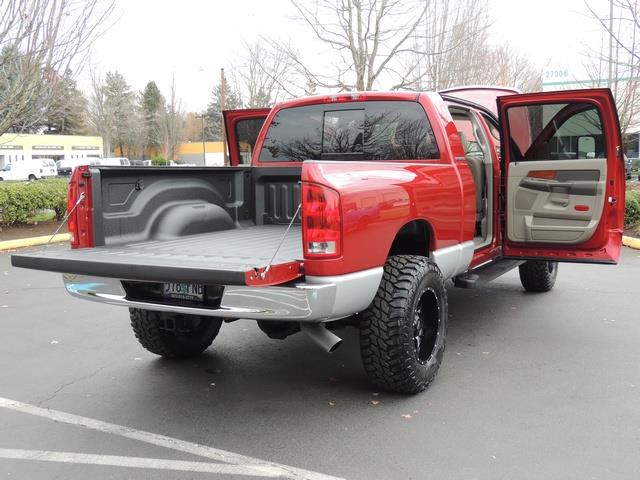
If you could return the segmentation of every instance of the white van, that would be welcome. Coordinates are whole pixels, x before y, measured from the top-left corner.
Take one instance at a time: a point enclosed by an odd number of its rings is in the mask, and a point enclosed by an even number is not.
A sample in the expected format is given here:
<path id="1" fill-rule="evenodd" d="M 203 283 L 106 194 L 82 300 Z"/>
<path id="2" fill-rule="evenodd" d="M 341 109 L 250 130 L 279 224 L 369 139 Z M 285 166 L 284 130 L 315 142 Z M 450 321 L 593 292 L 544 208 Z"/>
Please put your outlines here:
<path id="1" fill-rule="evenodd" d="M 131 164 L 128 158 L 124 157 L 106 157 L 108 158 L 96 159 L 91 159 L 91 165 L 108 166 L 130 166 Z"/>
<path id="2" fill-rule="evenodd" d="M 90 157 L 92 158 L 76 158 L 60 160 L 56 163 L 59 175 L 70 175 L 77 166 L 85 166 L 89 165 L 94 166 L 131 166 L 129 159 L 125 157 L 118 157 L 96 158 Z"/>
<path id="3" fill-rule="evenodd" d="M 26 165 L 22 163 L 18 164 L 14 163 L 9 163 L 0 169 L 0 181 L 5 180 L 14 180 L 21 181 L 28 180 L 32 181 L 42 177 L 38 165 Z"/>
<path id="4" fill-rule="evenodd" d="M 41 158 L 40 161 L 40 175 L 45 178 L 50 177 L 54 177 L 58 175 L 58 170 L 56 164 L 54 160 L 50 158 Z"/>

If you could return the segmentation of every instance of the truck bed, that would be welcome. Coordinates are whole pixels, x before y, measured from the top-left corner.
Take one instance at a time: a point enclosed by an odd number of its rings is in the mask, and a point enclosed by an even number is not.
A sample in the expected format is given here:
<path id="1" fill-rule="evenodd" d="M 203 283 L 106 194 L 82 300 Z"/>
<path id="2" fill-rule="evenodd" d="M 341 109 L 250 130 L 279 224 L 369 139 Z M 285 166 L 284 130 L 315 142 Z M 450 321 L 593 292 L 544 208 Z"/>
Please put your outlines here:
<path id="1" fill-rule="evenodd" d="M 274 265 L 299 261 L 303 258 L 300 226 L 293 225 L 283 240 L 288 225 L 258 225 L 250 227 L 189 235 L 170 240 L 156 240 L 119 245 L 70 250 L 49 250 L 12 256 L 12 264 L 17 267 L 130 280 L 149 281 L 193 282 L 207 284 L 234 285 L 245 285 L 247 273 L 268 266 L 281 241 L 282 245 L 273 261 Z"/>

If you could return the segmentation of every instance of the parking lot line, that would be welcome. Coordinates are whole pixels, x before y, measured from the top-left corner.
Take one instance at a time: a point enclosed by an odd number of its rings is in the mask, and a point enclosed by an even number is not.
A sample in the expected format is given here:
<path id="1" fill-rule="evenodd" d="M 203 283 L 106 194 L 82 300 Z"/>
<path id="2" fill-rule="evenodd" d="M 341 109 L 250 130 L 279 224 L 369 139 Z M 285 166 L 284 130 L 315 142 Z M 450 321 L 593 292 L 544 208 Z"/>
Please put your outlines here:
<path id="1" fill-rule="evenodd" d="M 115 435 L 170 449 L 242 467 L 259 467 L 256 471 L 271 473 L 275 476 L 295 480 L 342 480 L 340 478 L 276 463 L 266 461 L 247 456 L 154 433 L 137 430 L 132 428 L 42 407 L 0 397 L 0 407 L 19 412 L 48 419 L 56 422 L 68 424 Z"/>
<path id="2" fill-rule="evenodd" d="M 279 473 L 270 468 L 254 466 L 233 465 L 222 463 L 199 462 L 137 457 L 60 452 L 36 450 L 12 449 L 0 448 L 0 459 L 13 459 L 78 464 L 121 467 L 164 470 L 232 475 L 267 477 L 280 477 Z"/>

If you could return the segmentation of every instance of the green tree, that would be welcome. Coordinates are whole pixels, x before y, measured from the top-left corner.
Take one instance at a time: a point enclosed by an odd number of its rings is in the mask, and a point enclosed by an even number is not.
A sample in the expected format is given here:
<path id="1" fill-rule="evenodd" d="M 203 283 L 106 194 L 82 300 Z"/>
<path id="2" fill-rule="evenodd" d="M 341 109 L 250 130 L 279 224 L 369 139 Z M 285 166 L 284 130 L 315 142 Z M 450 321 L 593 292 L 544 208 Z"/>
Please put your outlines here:
<path id="1" fill-rule="evenodd" d="M 0 0 L 0 74 L 0 134 L 11 130 L 21 132 L 38 130 L 47 121 L 46 117 L 51 105 L 57 101 L 55 89 L 51 81 L 57 75 L 63 76 L 70 65 L 80 65 L 97 37 L 108 28 L 110 16 L 114 10 L 114 0 L 73 0 L 51 1 Z"/>
<path id="2" fill-rule="evenodd" d="M 44 123 L 46 128 L 44 133 L 49 134 L 78 135 L 82 135 L 87 133 L 87 122 L 86 118 L 87 106 L 87 101 L 83 94 L 78 89 L 72 73 L 68 68 L 63 77 L 55 74 L 50 75 L 50 85 L 56 92 L 51 103 L 47 106 Z"/>
<path id="3" fill-rule="evenodd" d="M 144 148 L 157 149 L 161 148 L 161 135 L 160 120 L 165 104 L 165 100 L 155 82 L 150 80 L 147 84 L 141 96 L 141 102 L 140 107 L 142 111 L 144 126 Z"/>
<path id="4" fill-rule="evenodd" d="M 136 115 L 135 97 L 124 77 L 118 71 L 106 73 L 104 89 L 105 105 L 112 117 L 113 121 L 113 144 L 119 147 L 122 155 L 130 143 L 132 127 L 132 122 Z"/>
<path id="5" fill-rule="evenodd" d="M 220 141 L 223 137 L 223 133 L 222 98 L 223 90 L 225 94 L 224 110 L 242 108 L 242 100 L 240 94 L 232 88 L 225 76 L 222 77 L 222 82 L 215 87 L 213 91 L 213 97 L 211 102 L 208 106 L 206 112 L 206 116 L 205 139 L 211 141 Z"/>
<path id="6" fill-rule="evenodd" d="M 33 132 L 39 127 L 44 103 L 42 95 L 27 95 L 22 92 L 23 78 L 27 76 L 35 77 L 34 83 L 40 84 L 42 75 L 42 63 L 28 55 L 21 52 L 16 45 L 3 45 L 0 54 L 0 123 L 2 127 L 0 133 L 9 132 Z M 23 94 L 24 98 L 23 103 L 19 102 Z"/>

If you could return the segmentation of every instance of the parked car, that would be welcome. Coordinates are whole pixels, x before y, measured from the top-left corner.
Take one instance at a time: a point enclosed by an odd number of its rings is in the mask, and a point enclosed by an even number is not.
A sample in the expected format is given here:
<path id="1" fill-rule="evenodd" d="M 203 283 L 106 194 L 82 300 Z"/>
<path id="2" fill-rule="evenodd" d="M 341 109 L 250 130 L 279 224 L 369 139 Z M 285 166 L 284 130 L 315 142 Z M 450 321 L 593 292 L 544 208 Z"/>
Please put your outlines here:
<path id="1" fill-rule="evenodd" d="M 60 160 L 56 161 L 56 165 L 59 175 L 67 176 L 71 175 L 74 169 L 79 166 L 85 166 L 90 164 L 93 159 L 87 158 L 67 158 Z"/>
<path id="2" fill-rule="evenodd" d="M 150 166 L 152 161 L 151 160 L 137 159 L 133 159 L 129 161 L 132 166 Z"/>
<path id="3" fill-rule="evenodd" d="M 445 281 L 452 280 L 457 287 L 473 288 L 516 267 L 525 291 L 542 292 L 553 289 L 560 261 L 615 264 L 620 256 L 624 205 L 624 166 L 617 151 L 621 138 L 614 99 L 608 88 L 522 94 L 510 89 L 470 87 L 441 92 L 365 92 L 310 97 L 280 103 L 272 109 L 224 112 L 231 165 L 240 165 L 240 122 L 252 120 L 263 124 L 253 143 L 252 166 L 224 167 L 144 168 L 78 167 L 69 185 L 71 249 L 13 254 L 12 265 L 62 273 L 67 292 L 78 298 L 128 307 L 134 333 L 144 348 L 163 357 L 192 357 L 209 348 L 224 322 L 250 318 L 271 338 L 281 339 L 301 331 L 330 353 L 342 343 L 335 330 L 349 325 L 358 329 L 363 366 L 374 386 L 396 392 L 413 393 L 424 390 L 435 377 L 443 358 L 449 317 Z M 567 135 L 594 139 L 576 142 Z"/>
<path id="4" fill-rule="evenodd" d="M 108 157 L 104 158 L 93 157 L 89 158 L 82 158 L 61 160 L 57 162 L 57 166 L 58 170 L 61 175 L 70 175 L 74 170 L 76 168 L 80 166 L 130 166 L 131 164 L 127 157 Z"/>
<path id="5" fill-rule="evenodd" d="M 28 163 L 22 162 L 20 163 L 11 163 L 4 166 L 0 171 L 0 181 L 7 180 L 24 181 L 26 180 L 33 181 L 41 177 L 41 169 L 31 162 Z"/>
<path id="6" fill-rule="evenodd" d="M 103 166 L 130 166 L 131 164 L 128 158 L 124 157 L 105 157 L 107 158 L 96 159 L 92 159 L 90 165 Z"/>
<path id="7" fill-rule="evenodd" d="M 40 159 L 40 176 L 45 178 L 50 177 L 54 177 L 58 175 L 58 172 L 56 164 L 54 160 L 50 158 Z"/>

